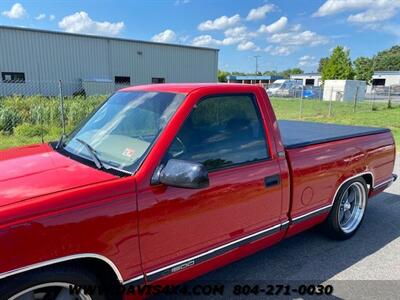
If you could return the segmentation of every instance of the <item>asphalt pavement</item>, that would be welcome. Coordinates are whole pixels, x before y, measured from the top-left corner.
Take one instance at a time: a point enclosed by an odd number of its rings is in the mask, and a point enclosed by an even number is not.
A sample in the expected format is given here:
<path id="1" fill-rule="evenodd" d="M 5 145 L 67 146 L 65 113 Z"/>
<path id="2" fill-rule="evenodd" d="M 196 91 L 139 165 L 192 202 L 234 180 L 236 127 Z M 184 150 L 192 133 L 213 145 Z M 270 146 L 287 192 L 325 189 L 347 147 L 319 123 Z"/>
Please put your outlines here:
<path id="1" fill-rule="evenodd" d="M 334 287 L 333 297 L 345 299 L 400 299 L 399 293 L 400 289 L 400 178 L 382 194 L 370 199 L 363 224 L 355 236 L 345 241 L 335 241 L 326 237 L 317 229 L 313 229 L 283 241 L 277 245 L 212 272 L 192 282 L 192 284 L 200 283 L 227 282 L 232 284 L 239 283 L 246 283 L 252 285 L 262 285 L 284 283 L 294 287 L 310 281 L 315 284 L 330 284 Z M 293 299 L 310 298 L 306 296 L 293 293 L 285 298 Z M 400 155 L 398 155 L 394 173 L 400 174 Z M 245 296 L 236 298 L 249 299 Z M 255 298 L 260 299 L 260 294 Z"/>

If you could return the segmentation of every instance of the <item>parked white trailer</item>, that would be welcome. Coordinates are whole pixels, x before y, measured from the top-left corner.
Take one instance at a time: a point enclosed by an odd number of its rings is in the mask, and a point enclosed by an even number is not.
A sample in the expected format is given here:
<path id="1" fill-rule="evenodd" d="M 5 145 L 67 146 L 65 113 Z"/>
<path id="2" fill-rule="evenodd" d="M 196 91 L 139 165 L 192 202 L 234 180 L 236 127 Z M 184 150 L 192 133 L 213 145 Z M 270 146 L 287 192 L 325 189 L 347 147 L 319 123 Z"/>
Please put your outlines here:
<path id="1" fill-rule="evenodd" d="M 356 100 L 359 101 L 365 99 L 366 89 L 366 82 L 359 80 L 325 80 L 324 85 L 323 100 L 328 101 L 352 101 Z"/>

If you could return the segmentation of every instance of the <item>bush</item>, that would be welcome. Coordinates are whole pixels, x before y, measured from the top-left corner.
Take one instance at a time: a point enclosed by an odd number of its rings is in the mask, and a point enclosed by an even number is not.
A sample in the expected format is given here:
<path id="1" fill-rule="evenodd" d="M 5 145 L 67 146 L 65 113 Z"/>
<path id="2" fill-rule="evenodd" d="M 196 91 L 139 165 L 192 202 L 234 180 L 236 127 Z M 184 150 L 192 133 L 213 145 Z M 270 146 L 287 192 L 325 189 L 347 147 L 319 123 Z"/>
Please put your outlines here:
<path id="1" fill-rule="evenodd" d="M 0 108 L 10 109 L 15 112 L 18 112 L 19 117 L 19 121 L 17 125 L 21 123 L 27 123 L 35 125 L 39 125 L 43 124 L 47 127 L 52 126 L 61 128 L 61 107 L 59 98 L 55 97 L 33 96 L 27 96 L 23 97 L 19 96 L 10 96 L 8 97 L 0 98 Z M 74 127 L 78 124 L 103 102 L 108 97 L 104 96 L 87 96 L 86 98 L 79 96 L 75 97 L 64 97 L 64 113 L 66 125 Z M 8 128 L 11 125 L 7 125 Z"/>
<path id="2" fill-rule="evenodd" d="M 22 119 L 19 113 L 13 109 L 8 107 L 3 106 L 1 107 L 0 108 L 0 132 L 4 134 L 12 134 L 15 127 L 22 122 Z"/>
<path id="3" fill-rule="evenodd" d="M 27 137 L 38 137 L 46 135 L 48 132 L 49 131 L 39 125 L 34 125 L 26 124 L 27 123 L 19 125 L 15 128 L 14 133 L 16 136 Z"/>

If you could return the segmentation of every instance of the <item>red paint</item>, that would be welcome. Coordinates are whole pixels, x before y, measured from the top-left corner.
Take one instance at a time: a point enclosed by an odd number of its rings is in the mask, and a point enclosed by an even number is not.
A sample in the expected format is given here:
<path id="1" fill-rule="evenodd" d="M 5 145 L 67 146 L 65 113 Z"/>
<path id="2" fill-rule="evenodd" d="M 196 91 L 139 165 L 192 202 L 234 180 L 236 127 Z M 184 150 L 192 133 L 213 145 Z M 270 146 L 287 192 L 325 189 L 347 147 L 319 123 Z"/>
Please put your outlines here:
<path id="1" fill-rule="evenodd" d="M 349 177 L 365 171 L 373 172 L 376 186 L 391 177 L 395 155 L 393 136 L 389 133 L 355 138 L 289 150 L 284 149 L 274 113 L 264 89 L 257 86 L 226 84 L 168 84 L 133 87 L 124 90 L 157 91 L 183 93 L 188 96 L 178 109 L 137 172 L 133 176 L 119 177 L 100 171 L 59 154 L 47 145 L 37 145 L 0 151 L 0 255 L 0 274 L 39 262 L 72 255 L 90 253 L 104 256 L 113 262 L 125 281 L 197 255 L 315 210 L 330 204 L 340 184 Z M 197 102 L 205 96 L 231 93 L 251 93 L 255 95 L 263 118 L 271 160 L 264 161 L 217 171 L 210 173 L 210 187 L 197 190 L 183 189 L 150 184 L 150 179 L 183 122 Z M 160 278 L 154 282 L 180 282 L 188 280 L 278 242 L 285 237 L 298 233 L 323 221 L 329 213 L 325 213 L 301 222 L 240 247 L 235 248 L 182 270 Z M 266 190 L 263 181 L 265 176 L 281 174 L 281 184 Z M 307 200 L 302 202 L 302 194 L 307 188 Z M 369 194 L 374 195 L 383 189 L 372 190 Z M 287 155 L 277 155 L 281 152 Z"/>

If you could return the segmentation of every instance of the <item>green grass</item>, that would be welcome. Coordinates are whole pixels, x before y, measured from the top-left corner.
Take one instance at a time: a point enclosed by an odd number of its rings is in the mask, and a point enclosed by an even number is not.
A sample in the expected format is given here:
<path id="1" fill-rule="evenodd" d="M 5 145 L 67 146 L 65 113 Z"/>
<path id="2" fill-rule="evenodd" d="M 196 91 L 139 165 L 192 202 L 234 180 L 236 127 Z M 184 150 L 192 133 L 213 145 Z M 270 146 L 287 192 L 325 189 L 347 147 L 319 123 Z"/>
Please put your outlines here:
<path id="1" fill-rule="evenodd" d="M 386 104 L 376 104 L 372 110 L 371 104 L 367 102 L 357 103 L 356 112 L 353 112 L 353 103 L 348 103 L 332 102 L 331 113 L 329 117 L 329 102 L 314 100 L 304 100 L 302 113 L 300 118 L 300 100 L 277 99 L 273 97 L 272 102 L 276 115 L 280 119 L 285 119 L 314 121 L 328 123 L 382 127 L 390 128 L 394 135 L 397 144 L 400 145 L 400 104 L 394 105 L 394 108 L 388 109 Z M 44 142 L 58 140 L 61 134 L 60 117 L 58 110 L 58 100 L 54 99 L 11 99 L 9 98 L 4 100 L 0 99 L 0 110 L 2 105 L 15 108 L 21 116 L 23 124 L 31 124 L 34 126 L 44 126 L 47 133 L 43 138 Z M 70 130 L 95 107 L 105 99 L 104 96 L 97 99 L 67 99 L 65 102 L 67 122 L 67 126 Z M 41 142 L 42 138 L 39 136 L 28 137 L 23 135 L 23 131 L 19 131 L 14 129 L 14 133 L 0 133 L 0 149 L 37 143 Z M 43 112 L 44 117 L 37 117 Z M 37 116 L 32 119 L 32 115 Z"/>
<path id="2" fill-rule="evenodd" d="M 272 104 L 278 119 L 285 119 L 314 121 L 326 123 L 380 127 L 388 128 L 392 130 L 397 145 L 400 145 L 400 105 L 396 103 L 392 109 L 387 109 L 387 104 L 375 104 L 373 110 L 371 110 L 371 103 L 365 102 L 357 104 L 356 112 L 353 112 L 353 103 L 348 103 L 332 102 L 331 115 L 329 117 L 329 102 L 325 101 L 303 100 L 303 112 L 300 119 L 300 100 L 285 100 L 272 98 Z"/>
<path id="3" fill-rule="evenodd" d="M 34 144 L 41 143 L 41 137 L 28 137 L 14 136 L 0 135 L 0 149 L 5 149 L 18 146 Z M 61 134 L 60 132 L 60 135 L 47 135 L 44 137 L 44 141 L 53 141 L 58 140 Z"/>

